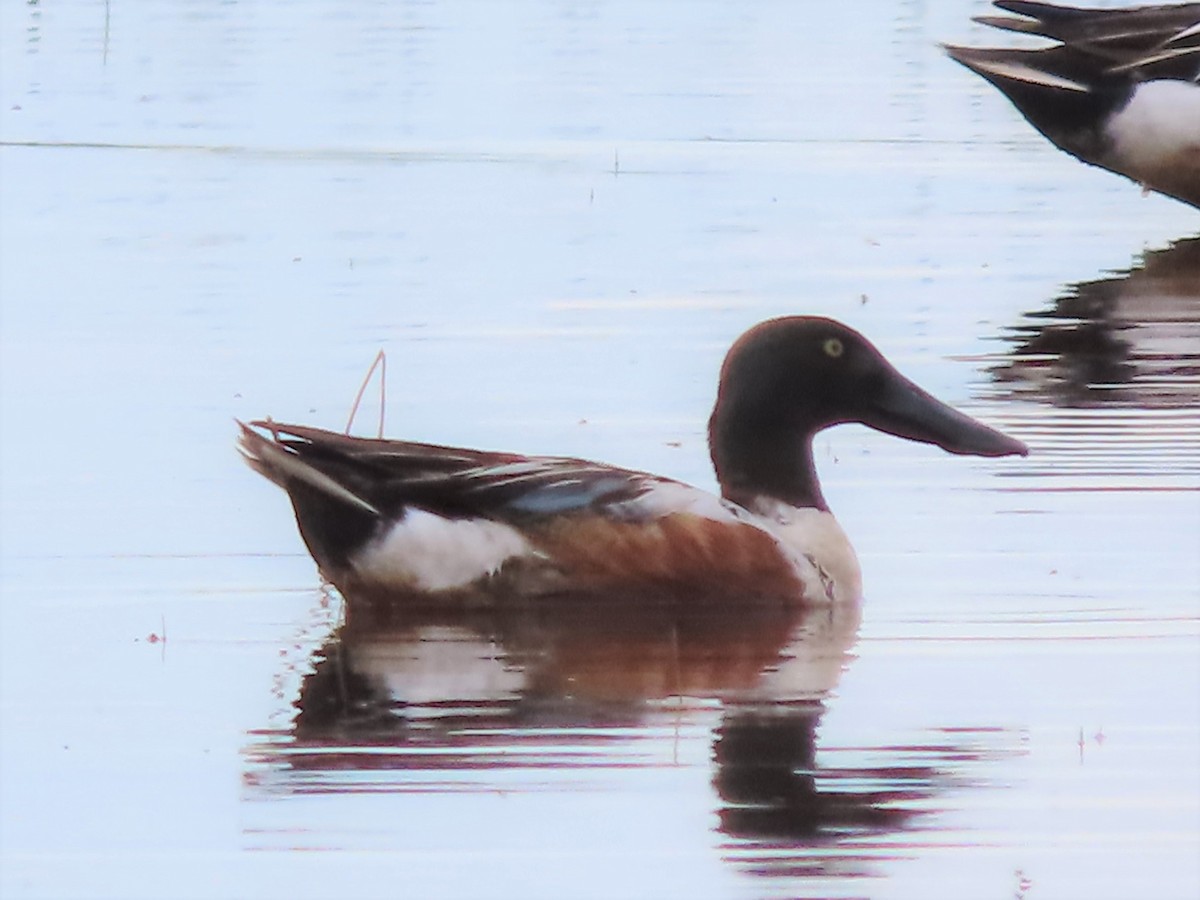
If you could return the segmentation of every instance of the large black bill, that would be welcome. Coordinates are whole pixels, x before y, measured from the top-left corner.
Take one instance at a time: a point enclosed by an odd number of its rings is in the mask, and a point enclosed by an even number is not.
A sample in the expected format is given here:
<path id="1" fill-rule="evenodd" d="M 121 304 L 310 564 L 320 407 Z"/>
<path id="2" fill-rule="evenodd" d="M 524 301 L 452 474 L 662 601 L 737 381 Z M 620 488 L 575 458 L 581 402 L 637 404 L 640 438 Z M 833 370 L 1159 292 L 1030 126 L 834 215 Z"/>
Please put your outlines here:
<path id="1" fill-rule="evenodd" d="M 1012 455 L 1027 455 L 1028 447 L 1021 441 L 1006 435 L 946 405 L 894 370 L 882 390 L 869 402 L 862 419 L 863 423 L 887 433 L 912 440 L 936 445 L 953 454 L 993 457 Z"/>

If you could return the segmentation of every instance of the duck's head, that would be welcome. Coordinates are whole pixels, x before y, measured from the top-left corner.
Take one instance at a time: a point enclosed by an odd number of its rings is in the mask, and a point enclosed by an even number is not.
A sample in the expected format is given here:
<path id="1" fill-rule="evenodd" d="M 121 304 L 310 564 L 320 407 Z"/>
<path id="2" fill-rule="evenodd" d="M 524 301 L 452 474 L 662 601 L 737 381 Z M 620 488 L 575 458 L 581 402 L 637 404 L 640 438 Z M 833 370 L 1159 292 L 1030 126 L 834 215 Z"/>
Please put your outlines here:
<path id="1" fill-rule="evenodd" d="M 936 445 L 951 453 L 983 456 L 1026 455 L 1027 446 L 945 405 L 899 373 L 864 336 L 844 325 L 828 318 L 795 316 L 768 320 L 749 330 L 734 343 L 722 367 L 716 404 L 709 425 L 710 450 L 724 496 L 741 503 L 766 496 L 796 505 L 826 509 L 813 466 L 811 444 L 814 434 L 830 425 L 860 423 L 903 438 Z"/>

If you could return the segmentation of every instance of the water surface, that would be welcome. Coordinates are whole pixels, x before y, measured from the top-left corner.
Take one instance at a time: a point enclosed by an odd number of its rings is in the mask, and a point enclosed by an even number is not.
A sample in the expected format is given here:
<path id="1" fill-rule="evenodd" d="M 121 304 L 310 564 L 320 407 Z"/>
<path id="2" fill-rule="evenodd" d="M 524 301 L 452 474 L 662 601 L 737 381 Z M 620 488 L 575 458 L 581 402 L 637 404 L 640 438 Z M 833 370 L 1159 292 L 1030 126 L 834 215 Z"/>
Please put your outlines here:
<path id="1" fill-rule="evenodd" d="M 0 895 L 7 897 L 395 897 L 695 897 L 1191 898 L 1200 893 L 1200 272 L 1198 214 L 1051 149 L 985 84 L 939 54 L 937 41 L 982 39 L 979 2 L 870 4 L 809 13 L 791 3 L 516 2 L 344 4 L 113 3 L 0 6 L 0 585 Z M 568 609 L 422 617 L 370 626 L 345 619 L 303 550 L 284 497 L 237 460 L 232 419 L 265 416 L 339 429 L 374 353 L 388 351 L 387 432 L 419 440 L 597 458 L 712 486 L 703 433 L 722 353 L 741 330 L 772 314 L 833 315 L 862 330 L 928 390 L 1029 442 L 1029 459 L 965 460 L 850 426 L 820 436 L 817 457 L 828 498 L 861 554 L 868 598 L 860 611 Z"/>

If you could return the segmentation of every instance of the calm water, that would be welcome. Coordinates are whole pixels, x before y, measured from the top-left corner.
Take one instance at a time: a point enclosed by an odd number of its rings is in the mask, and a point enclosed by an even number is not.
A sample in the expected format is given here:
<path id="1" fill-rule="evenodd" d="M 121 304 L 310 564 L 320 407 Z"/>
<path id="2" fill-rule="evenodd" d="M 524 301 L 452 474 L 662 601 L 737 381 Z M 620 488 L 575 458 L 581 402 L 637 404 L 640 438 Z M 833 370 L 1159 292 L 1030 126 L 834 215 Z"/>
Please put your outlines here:
<path id="1" fill-rule="evenodd" d="M 812 10 L 792 2 L 593 2 L 13 3 L 0 4 L 0 585 L 0 897 L 841 898 L 1195 898 L 1200 879 L 1200 215 L 1049 149 L 987 85 L 940 55 L 939 40 L 981 40 L 981 2 L 847 4 Z M 232 419 L 267 415 L 337 428 L 375 351 L 388 350 L 387 432 L 436 442 L 594 457 L 711 485 L 703 431 L 723 350 L 750 323 L 796 311 L 834 315 L 867 332 L 902 369 L 942 397 L 1030 442 L 1028 460 L 963 460 L 850 426 L 818 441 L 826 493 L 861 554 L 868 596 L 862 610 L 741 613 L 579 609 L 344 623 L 337 598 L 323 593 L 282 495 L 237 460 Z"/>

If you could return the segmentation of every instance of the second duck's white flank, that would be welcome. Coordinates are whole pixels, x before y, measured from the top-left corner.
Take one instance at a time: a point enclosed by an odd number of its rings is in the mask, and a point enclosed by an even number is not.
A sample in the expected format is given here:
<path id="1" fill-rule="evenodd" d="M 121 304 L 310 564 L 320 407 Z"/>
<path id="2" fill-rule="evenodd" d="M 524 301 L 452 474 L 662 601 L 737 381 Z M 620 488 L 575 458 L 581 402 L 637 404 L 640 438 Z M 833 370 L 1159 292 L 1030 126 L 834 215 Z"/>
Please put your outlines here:
<path id="1" fill-rule="evenodd" d="M 1159 173 L 1172 170 L 1192 171 L 1196 179 L 1200 180 L 1200 85 L 1174 80 L 1154 80 L 1138 85 L 1130 101 L 1108 123 L 1106 130 L 1113 143 L 1112 158 L 1120 161 L 1130 175 L 1145 183 L 1154 184 Z"/>

